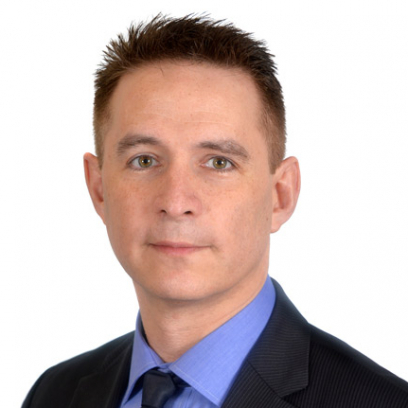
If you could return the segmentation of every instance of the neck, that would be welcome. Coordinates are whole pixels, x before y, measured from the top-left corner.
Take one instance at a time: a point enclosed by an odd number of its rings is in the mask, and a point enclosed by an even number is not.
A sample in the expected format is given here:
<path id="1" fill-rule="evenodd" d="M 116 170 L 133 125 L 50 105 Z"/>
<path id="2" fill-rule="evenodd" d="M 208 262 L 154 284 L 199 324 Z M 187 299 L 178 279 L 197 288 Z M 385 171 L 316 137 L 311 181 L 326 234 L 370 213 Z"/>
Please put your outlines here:
<path id="1" fill-rule="evenodd" d="M 246 281 L 227 291 L 204 299 L 186 300 L 165 299 L 153 295 L 136 284 L 135 285 L 140 308 L 140 312 L 147 341 L 152 349 L 157 353 L 164 362 L 171 362 L 176 360 L 188 350 L 209 334 L 215 330 L 242 310 L 256 297 L 264 285 L 267 274 L 267 271 L 256 279 L 252 278 L 250 284 Z"/>

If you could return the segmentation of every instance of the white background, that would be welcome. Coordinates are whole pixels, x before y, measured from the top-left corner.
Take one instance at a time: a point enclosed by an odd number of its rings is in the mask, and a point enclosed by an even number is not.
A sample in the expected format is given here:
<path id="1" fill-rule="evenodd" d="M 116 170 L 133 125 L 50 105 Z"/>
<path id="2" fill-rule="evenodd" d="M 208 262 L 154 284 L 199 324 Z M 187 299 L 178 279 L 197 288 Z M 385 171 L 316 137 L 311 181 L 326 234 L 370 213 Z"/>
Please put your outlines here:
<path id="1" fill-rule="evenodd" d="M 278 280 L 299 309 L 310 322 L 344 340 L 399 376 L 408 379 L 408 213 L 408 15 L 404 0 L 282 1 L 254 1 L 228 6 L 217 0 L 195 1 L 43 1 L 12 1 L 2 5 L 0 20 L 0 214 L 1 274 L 0 297 L 0 407 L 18 407 L 34 381 L 47 367 L 96 346 L 133 329 L 138 307 L 131 282 L 114 257 L 103 225 L 94 212 L 85 185 L 82 167 L 82 153 L 93 150 L 92 129 L 93 73 L 110 38 L 125 30 L 131 21 L 149 18 L 161 11 L 179 16 L 192 12 L 208 12 L 216 18 L 227 18 L 241 28 L 266 41 L 276 58 L 286 100 L 288 128 L 288 154 L 299 157 L 303 178 L 303 186 L 297 210 L 287 225 L 272 237 L 270 274 Z"/>

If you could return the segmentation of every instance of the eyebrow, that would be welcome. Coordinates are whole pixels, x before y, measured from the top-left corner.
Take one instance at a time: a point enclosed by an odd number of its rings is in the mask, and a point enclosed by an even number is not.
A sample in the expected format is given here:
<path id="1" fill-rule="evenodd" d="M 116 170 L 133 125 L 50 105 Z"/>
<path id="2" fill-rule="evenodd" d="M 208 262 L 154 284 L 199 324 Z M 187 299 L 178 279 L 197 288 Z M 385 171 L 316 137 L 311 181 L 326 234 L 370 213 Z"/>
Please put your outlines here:
<path id="1" fill-rule="evenodd" d="M 140 145 L 160 145 L 162 144 L 160 140 L 154 137 L 134 134 L 129 134 L 119 141 L 117 145 L 117 154 L 120 156 L 126 152 L 130 148 Z"/>
<path id="2" fill-rule="evenodd" d="M 207 149 L 217 151 L 229 155 L 237 156 L 246 161 L 249 160 L 250 156 L 247 150 L 243 146 L 232 139 L 228 139 L 224 140 L 202 141 L 195 146 L 202 149 Z M 134 134 L 129 134 L 119 141 L 117 145 L 117 153 L 120 157 L 123 154 L 129 149 L 139 145 L 154 145 L 152 146 L 162 145 L 162 142 L 156 137 Z"/>
<path id="3" fill-rule="evenodd" d="M 230 139 L 225 140 L 217 141 L 205 141 L 201 142 L 197 145 L 199 148 L 203 148 L 218 151 L 224 154 L 237 156 L 246 161 L 250 158 L 248 151 L 241 145 L 234 140 Z"/>

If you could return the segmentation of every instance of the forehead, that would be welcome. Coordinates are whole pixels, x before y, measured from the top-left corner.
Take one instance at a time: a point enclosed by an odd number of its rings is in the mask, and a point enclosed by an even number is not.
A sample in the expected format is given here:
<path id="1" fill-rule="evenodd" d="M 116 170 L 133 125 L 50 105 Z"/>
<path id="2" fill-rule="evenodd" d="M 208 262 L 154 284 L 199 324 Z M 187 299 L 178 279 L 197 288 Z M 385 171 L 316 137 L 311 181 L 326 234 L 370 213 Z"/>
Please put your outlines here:
<path id="1" fill-rule="evenodd" d="M 240 69 L 227 68 L 216 66 L 206 63 L 198 63 L 186 61 L 163 61 L 141 66 L 124 75 L 120 80 L 111 100 L 110 107 L 110 123 L 107 134 L 107 140 L 111 132 L 118 137 L 127 132 L 135 130 L 145 132 L 159 132 L 171 130 L 180 134 L 184 132 L 217 129 L 225 131 L 237 136 L 247 133 L 253 133 L 255 127 L 259 131 L 262 127 L 261 122 L 262 102 L 254 81 L 249 75 Z"/>

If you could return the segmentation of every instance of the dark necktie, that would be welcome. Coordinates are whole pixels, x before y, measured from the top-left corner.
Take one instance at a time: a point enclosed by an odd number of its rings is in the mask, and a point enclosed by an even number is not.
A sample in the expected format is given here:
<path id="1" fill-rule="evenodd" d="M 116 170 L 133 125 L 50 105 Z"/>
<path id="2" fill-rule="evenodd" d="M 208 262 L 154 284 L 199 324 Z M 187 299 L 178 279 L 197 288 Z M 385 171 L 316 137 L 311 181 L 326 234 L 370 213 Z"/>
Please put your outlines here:
<path id="1" fill-rule="evenodd" d="M 176 376 L 174 374 L 161 372 L 156 369 L 152 369 L 145 374 L 143 379 L 142 400 L 142 408 L 162 408 L 166 402 L 177 390 L 179 386 L 185 386 L 185 384 Z"/>

